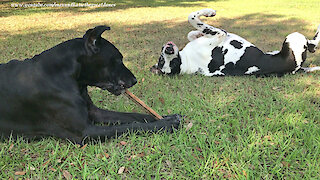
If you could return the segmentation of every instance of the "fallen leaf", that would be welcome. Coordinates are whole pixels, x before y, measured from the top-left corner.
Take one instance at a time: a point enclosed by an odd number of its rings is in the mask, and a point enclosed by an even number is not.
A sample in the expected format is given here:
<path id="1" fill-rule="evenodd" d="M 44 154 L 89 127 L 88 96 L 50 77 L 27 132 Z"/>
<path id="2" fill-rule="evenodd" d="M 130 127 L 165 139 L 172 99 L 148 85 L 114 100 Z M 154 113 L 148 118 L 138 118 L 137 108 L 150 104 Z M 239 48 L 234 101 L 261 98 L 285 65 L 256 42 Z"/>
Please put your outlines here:
<path id="1" fill-rule="evenodd" d="M 281 162 L 284 167 L 290 167 L 290 163 L 283 161 Z"/>
<path id="2" fill-rule="evenodd" d="M 51 171 L 56 172 L 57 170 L 53 168 L 50 168 Z"/>
<path id="3" fill-rule="evenodd" d="M 265 139 L 270 140 L 271 140 L 271 136 L 264 136 Z"/>
<path id="4" fill-rule="evenodd" d="M 11 144 L 8 150 L 11 151 L 14 146 L 14 144 Z"/>
<path id="5" fill-rule="evenodd" d="M 141 82 L 142 84 L 145 80 L 145 78 L 142 78 Z"/>
<path id="6" fill-rule="evenodd" d="M 167 165 L 171 168 L 172 167 L 172 163 L 168 160 L 165 161 Z"/>
<path id="7" fill-rule="evenodd" d="M 124 146 L 125 145 L 128 143 L 124 141 L 121 141 L 120 144 Z"/>
<path id="8" fill-rule="evenodd" d="M 137 157 L 144 157 L 146 155 L 144 153 L 141 153 L 137 154 Z"/>
<path id="9" fill-rule="evenodd" d="M 136 155 L 133 155 L 129 157 L 128 160 L 129 161 L 131 161 L 134 157 L 135 159 Z"/>
<path id="10" fill-rule="evenodd" d="M 108 153 L 104 153 L 104 156 L 108 159 L 110 156 Z"/>
<path id="11" fill-rule="evenodd" d="M 27 173 L 24 171 L 17 171 L 16 170 L 15 175 L 25 175 Z"/>
<path id="12" fill-rule="evenodd" d="M 243 174 L 246 178 L 247 176 L 247 174 L 245 170 L 243 170 Z"/>
<path id="13" fill-rule="evenodd" d="M 193 125 L 193 123 L 191 122 L 187 125 L 186 130 L 187 132 L 190 128 L 191 130 L 191 128 Z"/>
<path id="14" fill-rule="evenodd" d="M 75 166 L 75 164 L 71 162 L 70 165 L 71 166 Z"/>
<path id="15" fill-rule="evenodd" d="M 274 90 L 280 90 L 281 87 L 276 87 L 278 86 L 271 88 Z"/>
<path id="16" fill-rule="evenodd" d="M 194 148 L 200 152 L 202 152 L 202 149 L 198 147 Z"/>
<path id="17" fill-rule="evenodd" d="M 67 180 L 72 179 L 72 175 L 66 170 L 63 170 L 63 175 Z"/>
<path id="18" fill-rule="evenodd" d="M 162 104 L 163 106 L 165 103 L 165 102 L 164 98 L 161 98 L 160 96 L 159 100 Z"/>
<path id="19" fill-rule="evenodd" d="M 46 166 L 51 160 L 50 158 L 49 160 L 42 164 L 42 166 Z"/>
<path id="20" fill-rule="evenodd" d="M 87 146 L 87 144 L 86 144 L 82 146 L 81 149 L 84 150 Z"/>
<path id="21" fill-rule="evenodd" d="M 124 166 L 122 167 L 120 167 L 118 171 L 118 174 L 122 174 L 124 172 L 125 168 Z"/>
<path id="22" fill-rule="evenodd" d="M 130 156 L 128 159 L 128 161 L 129 161 L 137 157 L 142 157 L 146 155 L 143 153 L 138 153 L 140 154 Z"/>

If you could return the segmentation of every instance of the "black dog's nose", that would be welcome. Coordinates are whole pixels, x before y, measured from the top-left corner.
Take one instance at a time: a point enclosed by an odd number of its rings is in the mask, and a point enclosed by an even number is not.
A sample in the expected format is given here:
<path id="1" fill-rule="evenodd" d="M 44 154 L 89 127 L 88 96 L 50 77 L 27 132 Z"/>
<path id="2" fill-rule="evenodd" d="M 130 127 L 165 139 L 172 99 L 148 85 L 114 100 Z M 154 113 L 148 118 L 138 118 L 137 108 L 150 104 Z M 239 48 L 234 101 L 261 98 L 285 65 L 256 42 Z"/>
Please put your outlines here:
<path id="1" fill-rule="evenodd" d="M 136 84 L 137 83 L 137 79 L 135 78 L 133 78 L 131 83 L 132 85 L 132 86 Z"/>
<path id="2" fill-rule="evenodd" d="M 123 88 L 129 88 L 133 86 L 137 83 L 137 79 L 135 78 L 133 78 L 129 80 L 125 82 L 126 81 L 120 80 L 118 81 L 118 85 Z"/>

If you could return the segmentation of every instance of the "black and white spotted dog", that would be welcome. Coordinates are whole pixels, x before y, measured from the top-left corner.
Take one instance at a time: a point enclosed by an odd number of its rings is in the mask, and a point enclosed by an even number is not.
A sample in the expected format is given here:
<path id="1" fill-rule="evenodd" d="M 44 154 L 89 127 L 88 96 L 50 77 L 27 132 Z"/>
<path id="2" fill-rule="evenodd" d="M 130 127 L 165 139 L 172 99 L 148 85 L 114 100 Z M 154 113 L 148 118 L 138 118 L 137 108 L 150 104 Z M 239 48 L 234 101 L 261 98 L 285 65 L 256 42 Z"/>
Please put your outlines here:
<path id="1" fill-rule="evenodd" d="M 215 11 L 211 9 L 204 9 L 199 11 L 191 13 L 188 18 L 190 24 L 198 30 L 192 31 L 188 34 L 189 43 L 185 46 L 183 50 L 179 51 L 177 46 L 173 42 L 169 42 L 162 47 L 161 54 L 158 63 L 151 68 L 151 71 L 155 73 L 172 75 L 177 74 L 191 74 L 196 73 L 208 76 L 241 75 L 268 75 L 273 74 L 282 75 L 286 73 L 290 73 L 294 74 L 299 70 L 303 70 L 306 72 L 320 70 L 320 67 L 305 68 L 301 66 L 305 62 L 307 55 L 307 51 L 314 53 L 320 40 L 320 24 L 317 30 L 316 34 L 312 40 L 307 39 L 305 36 L 297 32 L 291 34 L 287 36 L 280 51 L 265 53 L 246 40 L 239 36 L 211 26 L 200 21 L 199 16 L 212 17 L 216 15 Z"/>

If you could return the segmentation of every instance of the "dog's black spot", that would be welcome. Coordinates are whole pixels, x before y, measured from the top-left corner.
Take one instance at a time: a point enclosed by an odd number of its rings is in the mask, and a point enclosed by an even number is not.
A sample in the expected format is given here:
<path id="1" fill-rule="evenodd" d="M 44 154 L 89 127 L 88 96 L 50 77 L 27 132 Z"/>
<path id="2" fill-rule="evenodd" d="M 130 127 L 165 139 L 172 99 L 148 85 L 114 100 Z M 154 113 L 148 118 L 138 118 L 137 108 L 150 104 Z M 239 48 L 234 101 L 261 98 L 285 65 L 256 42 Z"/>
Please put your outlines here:
<path id="1" fill-rule="evenodd" d="M 319 32 L 317 32 L 314 37 L 313 40 L 317 40 L 316 39 L 319 34 Z"/>
<path id="2" fill-rule="evenodd" d="M 199 68 L 198 69 L 195 74 L 202 74 L 204 72 L 203 69 Z"/>
<path id="3" fill-rule="evenodd" d="M 220 65 L 221 67 L 224 63 L 224 54 L 222 50 L 222 47 L 217 47 L 212 50 L 212 54 L 211 55 L 212 59 L 208 65 L 209 71 L 211 73 L 215 72 L 215 71 L 220 69 Z"/>
<path id="4" fill-rule="evenodd" d="M 223 52 L 224 56 L 228 51 L 228 49 L 225 49 Z"/>
<path id="5" fill-rule="evenodd" d="M 171 74 L 170 72 L 169 75 L 173 75 L 178 74 L 181 72 L 181 67 L 180 67 L 182 63 L 181 60 L 180 54 L 178 54 L 178 56 L 170 61 L 170 65 L 169 65 L 171 70 Z"/>
<path id="6" fill-rule="evenodd" d="M 260 60 L 259 58 L 263 56 L 264 54 L 261 50 L 256 47 L 252 46 L 246 48 L 244 53 L 235 64 L 231 62 L 225 65 L 225 69 L 222 70 L 223 73 L 227 75 L 233 75 L 231 76 L 240 75 L 244 75 L 248 68 L 254 66 L 260 67 L 258 63 Z M 252 58 L 252 57 L 256 57 L 257 58 Z"/>
<path id="7" fill-rule="evenodd" d="M 158 64 L 158 68 L 161 69 L 162 69 L 165 63 L 165 60 L 162 54 L 161 54 L 159 58 Z"/>
<path id="8" fill-rule="evenodd" d="M 204 24 L 202 23 L 197 23 L 198 26 L 202 26 Z"/>
<path id="9" fill-rule="evenodd" d="M 236 40 L 232 40 L 230 43 L 231 45 L 238 49 L 241 49 L 243 47 L 242 43 Z"/>
<path id="10" fill-rule="evenodd" d="M 309 51 L 309 52 L 314 53 L 315 51 L 315 47 L 317 47 L 313 44 L 309 44 L 309 42 L 307 47 Z"/>
<path id="11" fill-rule="evenodd" d="M 207 28 L 206 27 L 203 31 L 203 33 L 208 34 L 214 35 L 217 34 L 217 31 L 212 31 L 211 29 Z"/>
<path id="12" fill-rule="evenodd" d="M 304 63 L 307 57 L 307 54 L 308 46 L 305 45 L 304 48 L 305 49 L 303 53 L 302 54 L 302 61 L 301 66 L 302 64 L 303 63 Z"/>

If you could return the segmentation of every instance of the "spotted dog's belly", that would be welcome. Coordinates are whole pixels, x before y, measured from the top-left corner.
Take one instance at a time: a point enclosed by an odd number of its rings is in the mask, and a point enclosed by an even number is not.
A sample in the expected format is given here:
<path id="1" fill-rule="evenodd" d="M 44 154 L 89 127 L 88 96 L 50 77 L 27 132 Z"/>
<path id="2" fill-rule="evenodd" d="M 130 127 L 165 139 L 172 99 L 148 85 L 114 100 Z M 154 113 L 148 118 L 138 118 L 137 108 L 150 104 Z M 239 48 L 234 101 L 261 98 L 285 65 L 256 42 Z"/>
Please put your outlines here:
<path id="1" fill-rule="evenodd" d="M 232 75 L 247 75 L 254 74 L 258 73 L 261 69 L 261 57 L 265 55 L 262 51 L 252 44 L 246 40 L 239 36 L 228 32 L 228 35 L 224 41 L 219 45 L 215 47 L 210 47 L 210 44 L 203 43 L 206 38 L 202 37 L 197 40 L 191 42 L 183 49 L 182 54 L 187 56 L 189 64 L 189 69 L 199 70 L 196 72 L 207 76 Z M 184 53 L 187 51 L 189 53 Z"/>
<path id="2" fill-rule="evenodd" d="M 213 49 L 211 55 L 212 58 L 208 65 L 209 71 L 211 73 L 214 75 L 235 75 L 252 74 L 260 70 L 258 66 L 255 61 L 256 58 L 250 58 L 253 57 L 258 57 L 264 54 L 252 44 L 244 39 L 234 34 L 229 33 L 225 41 L 218 46 Z"/>

